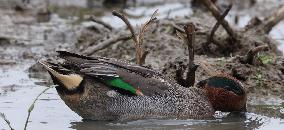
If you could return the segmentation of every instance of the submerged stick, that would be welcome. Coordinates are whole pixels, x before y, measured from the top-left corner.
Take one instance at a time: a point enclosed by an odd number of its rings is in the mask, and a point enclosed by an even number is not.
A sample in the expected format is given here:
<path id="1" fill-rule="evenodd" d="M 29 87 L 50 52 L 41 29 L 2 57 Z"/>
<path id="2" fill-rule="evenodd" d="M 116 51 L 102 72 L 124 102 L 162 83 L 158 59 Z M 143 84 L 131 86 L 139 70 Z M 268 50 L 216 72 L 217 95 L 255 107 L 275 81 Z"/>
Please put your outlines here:
<path id="1" fill-rule="evenodd" d="M 52 88 L 57 86 L 58 85 L 53 85 L 45 89 L 36 97 L 31 105 L 28 110 L 28 115 L 25 123 L 24 130 L 26 130 L 28 123 L 30 115 L 34 108 L 34 106 L 39 97 L 48 90 Z"/>
<path id="2" fill-rule="evenodd" d="M 3 120 L 4 118 L 4 120 L 11 130 L 13 130 L 15 129 L 11 126 L 10 121 L 6 118 L 5 114 L 0 112 L 0 116 Z"/>

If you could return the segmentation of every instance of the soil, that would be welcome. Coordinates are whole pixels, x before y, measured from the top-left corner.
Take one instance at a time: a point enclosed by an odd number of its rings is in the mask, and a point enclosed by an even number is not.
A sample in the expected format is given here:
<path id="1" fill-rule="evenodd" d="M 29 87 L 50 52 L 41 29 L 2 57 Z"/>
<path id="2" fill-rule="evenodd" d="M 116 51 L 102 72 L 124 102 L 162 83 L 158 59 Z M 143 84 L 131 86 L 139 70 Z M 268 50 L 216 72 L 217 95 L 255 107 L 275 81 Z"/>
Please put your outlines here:
<path id="1" fill-rule="evenodd" d="M 186 68 L 188 61 L 188 52 L 186 43 L 176 35 L 176 31 L 172 25 L 174 24 L 182 28 L 183 26 L 190 22 L 196 24 L 197 32 L 195 43 L 195 63 L 201 66 L 197 69 L 196 76 L 196 82 L 200 81 L 209 77 L 213 74 L 224 73 L 231 75 L 240 80 L 245 86 L 248 93 L 256 96 L 269 95 L 273 95 L 284 99 L 284 81 L 283 83 L 284 75 L 284 58 L 279 50 L 277 50 L 275 41 L 271 40 L 266 33 L 254 32 L 257 28 L 247 31 L 243 30 L 236 32 L 243 36 L 240 40 L 239 45 L 233 45 L 236 43 L 228 40 L 228 36 L 223 28 L 219 29 L 216 35 L 221 42 L 226 47 L 221 49 L 213 45 L 207 50 L 203 48 L 202 44 L 207 41 L 207 35 L 213 25 L 204 21 L 215 21 L 209 13 L 188 18 L 160 19 L 158 22 L 151 25 L 144 37 L 144 41 L 143 46 L 144 50 L 149 50 L 144 66 L 147 66 L 159 71 L 171 78 L 176 79 L 176 70 L 180 67 Z M 79 53 L 83 53 L 91 46 L 95 46 L 105 40 L 120 33 L 130 34 L 124 27 L 103 33 L 98 30 L 105 30 L 102 26 L 97 26 L 93 28 L 87 28 L 83 30 L 76 46 L 80 50 Z M 129 60 L 135 63 L 135 50 L 134 43 L 131 39 L 126 41 L 120 41 L 104 49 L 94 52 L 94 55 Z M 256 54 L 253 65 L 242 62 L 243 57 L 245 57 L 249 50 L 261 45 L 269 45 L 269 50 L 263 51 Z M 212 72 L 208 73 L 208 68 Z M 139 27 L 134 29 L 138 31 Z M 203 67 L 207 65 L 207 69 Z"/>
<path id="2" fill-rule="evenodd" d="M 167 12 L 160 9 L 158 16 L 158 21 L 152 24 L 148 27 L 143 39 L 145 39 L 141 47 L 149 52 L 143 65 L 158 71 L 173 79 L 177 79 L 176 74 L 177 69 L 184 68 L 184 77 L 187 72 L 188 60 L 188 52 L 187 45 L 184 40 L 177 35 L 175 27 L 183 28 L 183 26 L 192 23 L 196 26 L 196 38 L 194 43 L 195 53 L 195 57 L 194 62 L 199 66 L 196 72 L 196 83 L 209 77 L 216 74 L 223 73 L 231 75 L 243 83 L 248 93 L 248 111 L 245 118 L 228 118 L 223 116 L 213 121 L 206 122 L 205 129 L 222 124 L 221 128 L 215 129 L 238 128 L 243 125 L 247 130 L 253 122 L 259 123 L 268 122 L 274 128 L 284 128 L 281 125 L 283 121 L 284 83 L 284 59 L 283 55 L 277 48 L 277 43 L 268 34 L 262 30 L 261 25 L 265 17 L 269 16 L 272 12 L 278 8 L 279 4 L 268 4 L 267 8 L 262 8 L 265 3 L 259 2 L 249 7 L 245 4 L 235 4 L 228 21 L 238 35 L 236 39 L 232 39 L 227 33 L 221 25 L 214 36 L 220 45 L 210 43 L 207 49 L 203 47 L 204 43 L 206 43 L 209 35 L 216 21 L 209 11 L 204 8 L 196 7 L 189 11 L 184 9 L 188 9 L 187 1 L 184 0 L 184 6 L 179 6 L 172 11 Z M 41 90 L 52 83 L 48 74 L 36 61 L 43 58 L 56 56 L 56 50 L 66 50 L 83 54 L 116 58 L 136 62 L 134 43 L 132 39 L 117 41 L 97 51 L 91 51 L 92 47 L 99 45 L 112 38 L 122 35 L 130 35 L 129 31 L 124 25 L 124 23 L 117 24 L 120 19 L 113 19 L 111 15 L 110 11 L 105 8 L 96 10 L 92 9 L 90 10 L 83 7 L 73 7 L 67 6 L 54 8 L 53 5 L 47 10 L 37 9 L 33 12 L 28 9 L 21 11 L 1 10 L 0 26 L 3 27 L 0 31 L 0 70 L 3 75 L 0 76 L 0 102 L 1 106 L 0 110 L 6 114 L 18 128 L 22 128 L 22 123 L 19 118 L 24 121 L 25 116 L 17 116 L 26 112 L 26 108 Z M 76 115 L 63 103 L 55 90 L 46 94 L 44 98 L 38 102 L 37 107 L 32 116 L 35 117 L 30 123 L 33 128 L 42 128 L 49 129 L 53 127 L 65 129 L 70 128 L 85 129 L 85 127 L 96 128 L 103 124 L 103 128 L 114 127 L 118 127 L 107 123 L 82 121 L 81 118 Z M 263 45 L 267 45 L 269 49 L 257 52 L 251 64 L 243 62 L 250 49 Z M 92 13 L 98 14 L 97 18 L 101 18 L 112 26 L 112 30 L 107 29 L 101 25 L 84 19 Z M 143 14 L 135 17 L 135 13 L 131 14 L 131 9 L 126 9 L 127 16 L 132 19 L 131 23 L 139 23 L 136 21 L 146 21 L 149 14 L 148 7 Z M 253 12 L 252 16 L 257 16 L 261 20 L 257 22 L 251 22 L 247 27 L 244 25 L 240 27 L 237 19 L 242 20 L 242 16 L 244 16 Z M 71 8 L 79 11 L 77 19 L 69 16 Z M 188 11 L 185 16 L 172 17 L 171 12 L 173 15 L 176 9 L 177 13 Z M 227 6 L 223 0 L 218 0 L 217 3 L 223 11 Z M 204 123 L 197 123 L 197 128 L 204 126 Z M 134 29 L 138 34 L 140 27 L 135 26 Z M 258 128 L 263 124 L 258 124 L 250 128 Z M 67 15 L 62 18 L 60 16 L 60 11 Z M 151 3 L 150 7 L 155 7 L 160 4 L 155 4 Z M 39 123 L 39 121 L 48 122 L 48 125 Z M 142 127 L 138 121 L 137 129 Z M 173 4 L 171 0 L 166 2 L 170 5 Z M 276 118 L 264 118 L 263 115 Z M 179 125 L 183 128 L 188 125 L 182 124 Z M 165 121 L 166 125 L 173 120 Z M 158 123 L 157 127 L 165 126 Z M 84 15 L 86 10 L 88 15 Z M 279 123 L 279 127 L 274 125 Z M 263 118 L 268 120 L 261 121 Z M 160 8 L 166 5 L 158 6 Z M 224 124 L 230 124 L 225 127 Z M 225 121 L 229 119 L 229 123 Z"/>

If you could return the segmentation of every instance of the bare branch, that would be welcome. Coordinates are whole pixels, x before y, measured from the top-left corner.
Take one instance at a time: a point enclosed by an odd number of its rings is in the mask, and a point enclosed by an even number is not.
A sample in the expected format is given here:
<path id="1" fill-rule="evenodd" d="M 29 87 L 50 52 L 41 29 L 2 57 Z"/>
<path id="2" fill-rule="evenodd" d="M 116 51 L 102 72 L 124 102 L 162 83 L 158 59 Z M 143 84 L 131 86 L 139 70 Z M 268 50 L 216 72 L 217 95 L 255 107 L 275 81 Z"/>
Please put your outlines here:
<path id="1" fill-rule="evenodd" d="M 149 53 L 149 51 L 144 51 L 144 54 L 143 52 L 140 62 L 141 60 L 141 64 L 144 64 L 147 56 Z"/>
<path id="2" fill-rule="evenodd" d="M 140 29 L 138 36 L 138 43 L 136 45 L 138 57 L 137 56 L 138 60 L 138 64 L 141 65 L 145 63 L 145 61 L 146 57 L 149 52 L 150 51 L 145 51 L 145 53 L 142 47 L 143 41 L 144 43 L 143 38 L 148 26 L 156 21 L 158 19 L 154 16 L 157 14 L 158 8 L 152 15 L 150 19 L 151 20 L 149 20 L 144 24 L 143 25 Z"/>
<path id="3" fill-rule="evenodd" d="M 124 15 L 117 12 L 118 11 L 113 11 L 112 13 L 113 15 L 118 17 L 124 21 L 130 31 L 132 35 L 132 38 L 135 43 L 136 55 L 136 60 L 138 65 L 142 65 L 145 61 L 145 59 L 147 55 L 149 52 L 143 52 L 142 46 L 143 42 L 143 38 L 144 34 L 146 31 L 148 26 L 152 23 L 157 19 L 155 16 L 156 15 L 158 10 L 156 10 L 152 15 L 149 21 L 148 21 L 141 27 L 138 36 L 135 32 L 133 27 L 130 23 L 128 19 Z"/>
<path id="4" fill-rule="evenodd" d="M 188 70 L 186 77 L 186 81 L 185 86 L 188 87 L 193 86 L 195 82 L 195 72 L 198 66 L 194 64 L 194 50 L 195 34 L 195 27 L 193 23 L 189 23 L 188 25 L 184 26 L 184 29 L 186 33 L 187 37 L 187 41 L 189 57 Z"/>
<path id="5" fill-rule="evenodd" d="M 202 0 L 203 4 L 208 8 L 213 15 L 218 22 L 218 19 L 222 17 L 221 13 L 216 6 L 211 0 Z M 227 32 L 230 36 L 231 37 L 235 39 L 236 39 L 237 34 L 235 32 L 233 29 L 234 28 L 231 28 L 228 22 L 229 21 L 227 21 L 224 19 L 222 19 L 221 22 L 222 25 Z"/>
<path id="6" fill-rule="evenodd" d="M 113 15 L 118 17 L 124 21 L 131 33 L 132 34 L 132 38 L 135 44 L 136 56 L 136 61 L 138 65 L 142 65 L 141 61 L 140 61 L 142 56 L 142 52 L 140 43 L 139 42 L 139 38 L 136 34 L 133 27 L 130 23 L 128 19 L 127 19 L 125 15 L 121 14 L 114 10 L 112 13 Z"/>
<path id="7" fill-rule="evenodd" d="M 113 36 L 113 37 L 106 40 L 102 42 L 97 44 L 97 45 L 90 47 L 86 50 L 82 53 L 86 55 L 91 55 L 100 50 L 107 48 L 107 47 L 120 41 L 125 41 L 131 39 L 131 36 L 127 35 L 115 35 L 117 36 Z"/>
<path id="8" fill-rule="evenodd" d="M 194 27 L 193 23 L 189 23 L 188 25 L 184 26 L 184 29 L 186 33 L 187 39 L 188 50 L 189 56 L 189 62 L 190 68 L 194 63 L 193 64 L 194 58 L 194 49 L 195 33 L 195 25 Z"/>
<path id="9" fill-rule="evenodd" d="M 110 30 L 110 31 L 113 30 L 113 27 L 107 23 L 103 21 L 102 20 L 97 18 L 93 16 L 92 15 L 89 19 L 92 21 L 102 25 L 106 28 Z"/>
<path id="10" fill-rule="evenodd" d="M 211 31 L 210 35 L 207 42 L 207 47 L 213 40 L 213 38 L 215 33 L 222 22 L 227 15 L 231 9 L 232 8 L 232 4 L 230 4 L 221 16 L 221 17 L 218 18 L 216 23 Z"/>
<path id="11" fill-rule="evenodd" d="M 265 19 L 263 23 L 264 26 L 263 29 L 266 33 L 269 33 L 274 26 L 284 19 L 284 5 L 282 5 L 282 7 L 275 12 L 270 16 L 266 18 Z"/>
<path id="12" fill-rule="evenodd" d="M 152 15 L 150 19 L 151 20 L 149 20 L 144 24 L 143 25 L 140 29 L 139 36 L 138 34 L 139 40 L 140 42 L 138 43 L 142 44 L 143 42 L 143 38 L 144 34 L 146 31 L 148 26 L 156 21 L 158 19 L 154 16 L 156 16 L 158 9 L 156 10 L 155 11 Z"/>
<path id="13" fill-rule="evenodd" d="M 223 45 L 219 44 L 214 38 L 214 35 L 220 25 L 228 13 L 231 9 L 232 8 L 232 4 L 231 3 L 221 16 L 220 19 L 219 17 L 216 23 L 212 29 L 209 36 L 207 40 L 208 41 L 202 44 L 204 45 L 202 45 L 205 51 L 206 50 L 208 52 L 212 53 L 209 47 L 209 44 L 212 43 L 216 45 L 220 48 L 224 48 Z"/>
<path id="14" fill-rule="evenodd" d="M 173 28 L 177 31 L 181 33 L 185 33 L 185 31 L 177 25 L 174 23 L 172 23 Z"/>
<path id="15" fill-rule="evenodd" d="M 113 12 L 112 10 L 112 13 L 113 15 L 118 17 L 124 21 L 130 31 L 132 35 L 132 37 L 136 44 L 138 41 L 138 39 L 133 27 L 130 23 L 126 16 L 114 10 Z"/>

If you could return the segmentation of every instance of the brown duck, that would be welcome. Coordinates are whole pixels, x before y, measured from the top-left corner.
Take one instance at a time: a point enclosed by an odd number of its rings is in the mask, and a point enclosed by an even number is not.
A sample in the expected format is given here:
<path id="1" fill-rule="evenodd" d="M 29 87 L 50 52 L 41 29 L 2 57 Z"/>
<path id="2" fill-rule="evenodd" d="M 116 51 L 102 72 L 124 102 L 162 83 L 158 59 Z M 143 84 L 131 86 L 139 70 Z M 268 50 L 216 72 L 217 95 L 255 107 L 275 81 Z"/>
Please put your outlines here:
<path id="1" fill-rule="evenodd" d="M 58 85 L 56 89 L 58 93 L 67 106 L 83 118 L 93 120 L 130 120 L 151 118 L 162 119 L 166 118 L 185 119 L 193 118 L 194 119 L 201 119 L 213 117 L 214 111 L 224 111 L 228 112 L 233 111 L 246 111 L 246 93 L 241 83 L 237 80 L 229 76 L 223 75 L 216 75 L 198 83 L 197 87 L 186 88 L 165 77 L 160 73 L 150 69 L 116 59 L 97 57 L 89 57 L 63 51 L 58 51 L 59 57 L 65 60 L 61 63 L 57 63 L 48 61 L 39 61 L 49 73 L 54 83 Z"/>

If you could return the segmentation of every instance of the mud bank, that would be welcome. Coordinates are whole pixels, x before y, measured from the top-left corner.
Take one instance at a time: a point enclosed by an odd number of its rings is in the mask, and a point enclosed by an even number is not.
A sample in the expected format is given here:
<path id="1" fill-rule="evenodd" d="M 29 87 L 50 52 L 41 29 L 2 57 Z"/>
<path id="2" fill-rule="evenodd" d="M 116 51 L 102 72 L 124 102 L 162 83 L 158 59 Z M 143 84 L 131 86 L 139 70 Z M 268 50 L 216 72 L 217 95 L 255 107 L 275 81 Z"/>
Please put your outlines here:
<path id="1" fill-rule="evenodd" d="M 144 128 L 167 129 L 189 128 L 204 129 L 212 128 L 217 129 L 233 128 L 238 129 L 282 129 L 283 120 L 284 64 L 283 56 L 277 48 L 279 40 L 283 35 L 276 30 L 283 30 L 283 22 L 276 26 L 270 33 L 258 32 L 260 26 L 256 25 L 249 29 L 245 27 L 252 17 L 257 16 L 262 20 L 270 15 L 279 8 L 279 3 L 264 3 L 260 1 L 250 8 L 234 5 L 226 18 L 238 34 L 245 38 L 237 42 L 231 39 L 221 25 L 214 36 L 223 46 L 221 47 L 216 44 L 209 44 L 210 51 L 202 45 L 208 41 L 208 37 L 216 21 L 209 11 L 196 10 L 192 9 L 190 3 L 160 3 L 142 4 L 135 8 L 131 7 L 124 10 L 133 25 L 140 25 L 149 19 L 156 8 L 160 9 L 157 16 L 158 21 L 149 26 L 144 36 L 143 49 L 149 51 L 144 65 L 161 72 L 171 78 L 176 80 L 176 69 L 183 68 L 187 73 L 188 55 L 187 45 L 176 34 L 177 27 L 181 28 L 188 23 L 192 23 L 196 26 L 195 55 L 195 64 L 200 65 L 196 73 L 196 82 L 221 72 L 229 74 L 240 80 L 245 86 L 249 94 L 248 113 L 242 116 L 223 113 L 216 113 L 216 120 L 144 120 L 125 122 L 95 122 L 83 121 L 64 104 L 58 96 L 55 90 L 48 91 L 39 101 L 32 116 L 29 129 L 48 129 L 52 128 L 69 129 L 91 129 L 95 128 L 108 129 L 130 129 L 141 128 L 141 124 Z M 48 19 L 43 22 L 38 21 L 38 13 L 27 11 L 22 12 L 7 10 L 1 11 L 0 26 L 0 58 L 1 73 L 0 80 L 0 111 L 5 113 L 17 130 L 22 128 L 26 115 L 26 109 L 38 93 L 47 86 L 52 84 L 48 74 L 42 68 L 36 64 L 37 60 L 48 57 L 55 57 L 55 50 L 66 50 L 78 53 L 123 59 L 135 62 L 135 49 L 133 39 L 116 40 L 122 37 L 131 35 L 121 20 L 111 15 L 111 9 L 102 9 L 95 17 L 111 25 L 111 31 L 100 24 L 87 20 L 92 11 L 84 12 L 80 6 L 81 15 L 75 17 L 59 15 L 51 11 Z M 269 48 L 258 52 L 255 56 L 252 64 L 243 62 L 249 50 L 266 44 Z M 114 42 L 102 47 L 98 46 L 111 40 Z M 0 120 L 1 128 L 6 125 Z M 268 4 L 267 8 L 262 8 L 263 4 Z M 228 8 L 225 3 L 222 10 Z M 135 31 L 139 32 L 139 27 L 135 27 Z M 66 10 L 71 6 L 66 6 Z"/>

